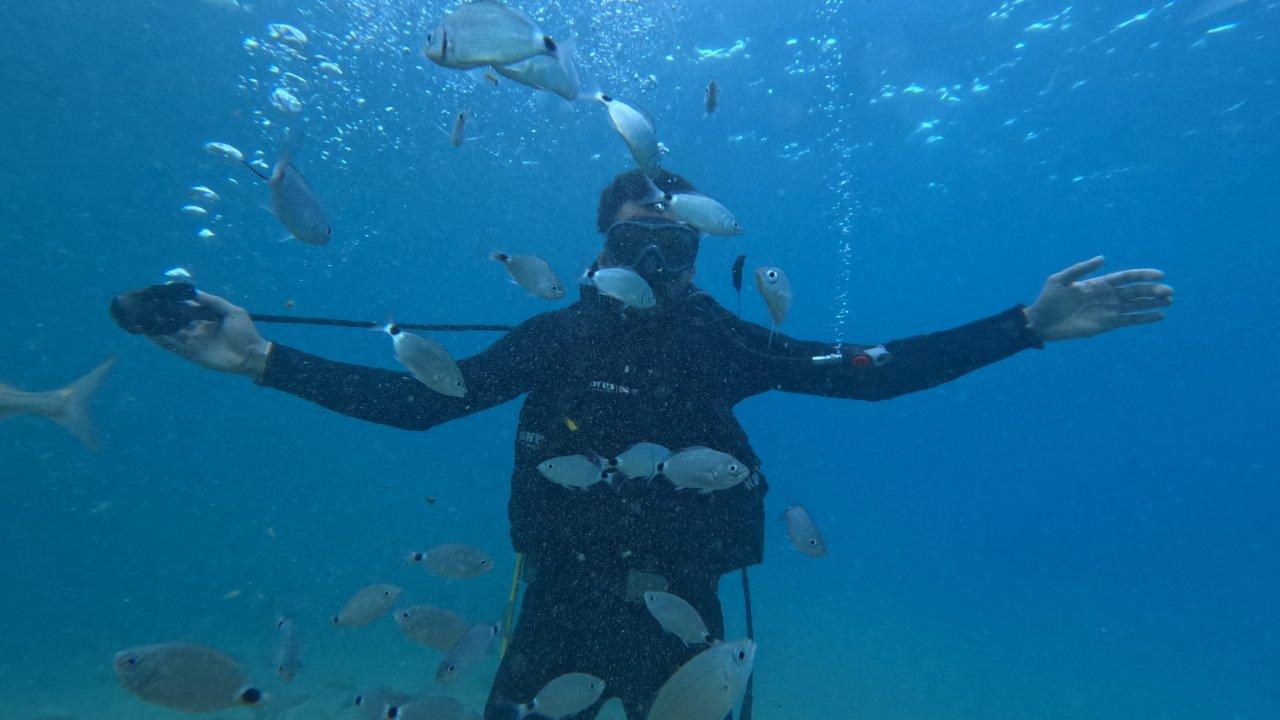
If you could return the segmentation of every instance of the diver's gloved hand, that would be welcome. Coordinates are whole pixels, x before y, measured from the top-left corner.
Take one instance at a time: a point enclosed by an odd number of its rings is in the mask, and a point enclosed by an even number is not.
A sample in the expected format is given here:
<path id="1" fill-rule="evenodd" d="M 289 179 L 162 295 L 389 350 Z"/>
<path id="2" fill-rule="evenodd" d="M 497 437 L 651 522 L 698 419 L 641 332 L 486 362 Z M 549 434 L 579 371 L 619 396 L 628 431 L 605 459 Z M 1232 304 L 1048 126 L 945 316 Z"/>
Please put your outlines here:
<path id="1" fill-rule="evenodd" d="M 220 316 L 220 320 L 196 320 L 174 334 L 147 336 L 156 344 L 206 368 L 258 377 L 265 367 L 269 345 L 259 334 L 246 311 L 222 298 L 202 292 L 197 292 L 196 302 L 214 311 Z"/>
<path id="2" fill-rule="evenodd" d="M 1153 282 L 1163 279 L 1164 273 L 1155 269 L 1134 269 L 1117 272 L 1081 281 L 1083 277 L 1101 267 L 1105 261 L 1101 255 L 1050 275 L 1037 301 L 1025 310 L 1028 326 L 1046 342 L 1084 338 L 1122 327 L 1158 322 L 1166 316 L 1157 309 L 1170 305 L 1173 299 L 1173 287 Z"/>

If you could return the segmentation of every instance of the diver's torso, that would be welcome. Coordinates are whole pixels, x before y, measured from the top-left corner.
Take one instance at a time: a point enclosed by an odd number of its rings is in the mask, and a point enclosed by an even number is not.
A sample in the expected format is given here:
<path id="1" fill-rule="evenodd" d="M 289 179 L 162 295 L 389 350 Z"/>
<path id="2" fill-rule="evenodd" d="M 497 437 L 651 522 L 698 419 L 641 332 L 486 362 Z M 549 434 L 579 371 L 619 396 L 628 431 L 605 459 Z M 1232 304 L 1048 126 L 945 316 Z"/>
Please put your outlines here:
<path id="1" fill-rule="evenodd" d="M 594 453 L 611 458 L 636 442 L 648 441 L 676 450 L 699 444 L 732 454 L 756 471 L 759 463 L 730 407 L 733 394 L 723 384 L 724 344 L 716 339 L 722 330 L 687 313 L 625 318 L 599 302 L 565 314 L 559 328 L 552 373 L 530 393 L 520 413 L 510 513 L 516 550 L 529 553 L 540 566 L 571 568 L 578 564 L 604 574 L 623 570 L 684 571 L 693 567 L 718 573 L 759 560 L 764 481 L 707 494 L 676 490 L 666 479 L 633 479 L 576 490 L 556 485 L 539 475 L 535 465 L 553 456 Z"/>

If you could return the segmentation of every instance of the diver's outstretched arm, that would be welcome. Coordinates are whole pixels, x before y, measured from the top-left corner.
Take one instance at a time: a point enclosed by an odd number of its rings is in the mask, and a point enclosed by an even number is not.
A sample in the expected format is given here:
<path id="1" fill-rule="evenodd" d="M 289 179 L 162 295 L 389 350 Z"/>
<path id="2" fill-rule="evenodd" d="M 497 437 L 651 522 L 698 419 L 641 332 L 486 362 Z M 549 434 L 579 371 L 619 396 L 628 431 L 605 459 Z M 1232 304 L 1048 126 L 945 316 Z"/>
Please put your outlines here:
<path id="1" fill-rule="evenodd" d="M 278 389 L 346 415 L 399 428 L 421 430 L 498 405 L 528 391 L 551 358 L 546 345 L 552 336 L 543 325 L 546 321 L 540 316 L 525 322 L 481 353 L 458 362 L 469 392 L 463 397 L 449 397 L 432 391 L 409 374 L 329 360 L 262 339 L 245 310 L 217 296 L 199 292 L 197 302 L 216 311 L 221 319 L 195 321 L 174 335 L 148 337 L 155 343 L 207 368 L 248 376 L 261 385 Z"/>

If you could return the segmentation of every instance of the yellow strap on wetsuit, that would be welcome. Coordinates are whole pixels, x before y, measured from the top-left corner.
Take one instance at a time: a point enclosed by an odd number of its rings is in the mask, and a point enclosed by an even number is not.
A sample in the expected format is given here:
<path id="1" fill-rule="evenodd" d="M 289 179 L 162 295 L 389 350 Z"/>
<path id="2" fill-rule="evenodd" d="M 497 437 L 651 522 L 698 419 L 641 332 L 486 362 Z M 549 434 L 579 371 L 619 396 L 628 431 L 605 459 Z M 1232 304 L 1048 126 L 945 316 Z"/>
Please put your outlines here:
<path id="1" fill-rule="evenodd" d="M 516 552 L 515 559 L 515 566 L 507 605 L 502 625 L 503 633 L 499 655 L 500 659 L 504 658 L 510 643 L 511 633 L 514 619 L 515 609 L 524 562 L 524 555 Z"/>

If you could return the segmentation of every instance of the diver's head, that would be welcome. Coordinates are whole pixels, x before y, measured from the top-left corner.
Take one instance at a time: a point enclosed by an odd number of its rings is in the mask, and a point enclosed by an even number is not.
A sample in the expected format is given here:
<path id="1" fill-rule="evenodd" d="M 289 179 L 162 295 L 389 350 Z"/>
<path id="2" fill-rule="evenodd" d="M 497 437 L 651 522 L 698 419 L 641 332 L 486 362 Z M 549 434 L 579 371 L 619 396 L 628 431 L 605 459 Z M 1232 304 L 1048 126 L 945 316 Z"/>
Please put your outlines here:
<path id="1" fill-rule="evenodd" d="M 642 171 L 637 169 L 620 174 L 602 191 L 597 214 L 597 228 L 604 236 L 604 248 L 597 261 L 598 266 L 623 266 L 632 268 L 648 282 L 659 298 L 680 297 L 687 291 L 696 270 L 695 262 L 699 246 L 700 233 L 692 227 L 677 220 L 665 207 L 646 203 L 654 194 Z M 663 192 L 678 193 L 696 192 L 696 188 L 682 176 L 666 171 L 660 171 L 651 183 Z"/>

